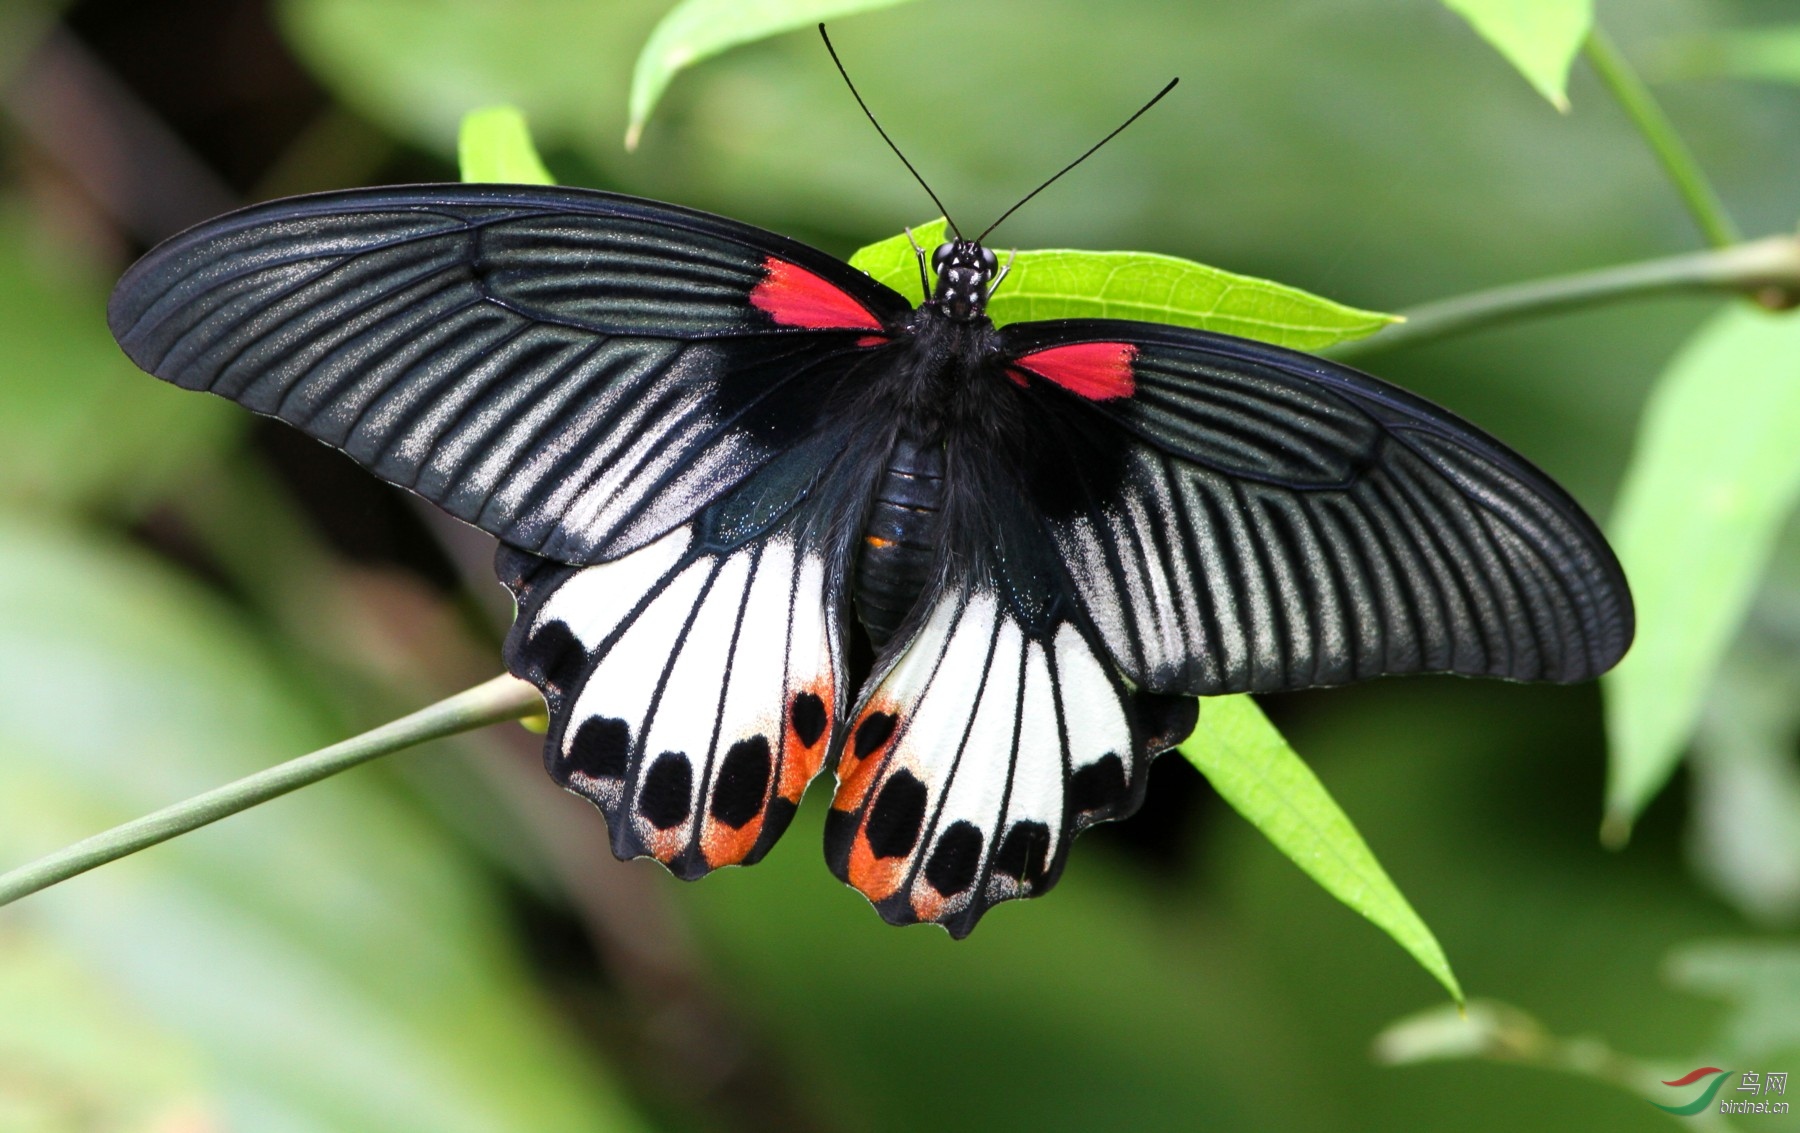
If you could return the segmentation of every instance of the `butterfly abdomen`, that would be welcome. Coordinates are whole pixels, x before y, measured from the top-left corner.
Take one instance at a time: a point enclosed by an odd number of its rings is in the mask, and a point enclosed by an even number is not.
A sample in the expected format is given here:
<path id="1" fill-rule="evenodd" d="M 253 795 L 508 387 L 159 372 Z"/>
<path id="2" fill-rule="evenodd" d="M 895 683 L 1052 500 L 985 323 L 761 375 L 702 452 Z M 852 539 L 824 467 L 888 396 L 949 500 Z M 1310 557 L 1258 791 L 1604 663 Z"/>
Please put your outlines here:
<path id="1" fill-rule="evenodd" d="M 935 559 L 943 500 L 943 454 L 941 446 L 901 434 L 889 459 L 864 526 L 854 579 L 854 597 L 857 614 L 877 650 L 883 647 L 899 628 L 925 588 Z"/>

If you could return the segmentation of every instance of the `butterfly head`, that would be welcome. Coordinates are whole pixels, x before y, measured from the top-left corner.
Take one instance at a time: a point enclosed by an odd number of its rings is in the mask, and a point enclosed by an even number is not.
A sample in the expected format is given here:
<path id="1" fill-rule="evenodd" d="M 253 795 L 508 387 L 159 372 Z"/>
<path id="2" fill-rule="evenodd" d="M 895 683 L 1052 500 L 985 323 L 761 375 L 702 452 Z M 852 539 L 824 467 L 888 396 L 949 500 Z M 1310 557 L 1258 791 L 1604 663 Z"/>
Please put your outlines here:
<path id="1" fill-rule="evenodd" d="M 998 268 L 996 254 L 976 242 L 958 238 L 940 245 L 932 255 L 932 265 L 938 277 L 932 303 L 952 318 L 961 321 L 971 321 L 984 317 L 991 284 Z"/>

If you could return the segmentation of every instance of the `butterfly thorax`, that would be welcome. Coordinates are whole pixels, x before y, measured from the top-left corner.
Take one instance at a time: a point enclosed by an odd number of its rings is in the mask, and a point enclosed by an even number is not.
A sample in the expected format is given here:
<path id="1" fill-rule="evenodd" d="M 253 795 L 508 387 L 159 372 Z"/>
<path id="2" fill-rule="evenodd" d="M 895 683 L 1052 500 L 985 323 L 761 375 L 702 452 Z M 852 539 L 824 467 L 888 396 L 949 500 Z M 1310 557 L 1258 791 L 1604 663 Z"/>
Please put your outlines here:
<path id="1" fill-rule="evenodd" d="M 987 400 L 983 384 L 992 378 L 986 359 L 997 351 L 994 327 L 984 311 L 995 268 L 994 255 L 974 242 L 958 240 L 942 245 L 932 258 L 939 280 L 931 298 L 919 307 L 908 324 L 909 358 L 894 370 L 897 385 L 888 392 L 895 438 L 866 513 L 853 581 L 857 616 L 878 650 L 896 633 L 928 585 L 936 565 L 946 494 L 946 446 L 955 439 L 979 436 L 970 419 L 973 406 Z"/>

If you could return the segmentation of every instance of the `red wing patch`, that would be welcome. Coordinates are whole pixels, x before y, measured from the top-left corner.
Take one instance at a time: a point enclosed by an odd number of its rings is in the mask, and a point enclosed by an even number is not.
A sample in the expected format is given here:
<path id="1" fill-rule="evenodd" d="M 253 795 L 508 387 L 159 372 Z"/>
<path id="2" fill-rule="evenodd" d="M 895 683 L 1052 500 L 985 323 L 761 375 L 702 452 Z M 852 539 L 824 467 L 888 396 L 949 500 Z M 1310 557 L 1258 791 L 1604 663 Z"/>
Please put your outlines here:
<path id="1" fill-rule="evenodd" d="M 880 321 L 848 293 L 815 274 L 787 261 L 771 256 L 765 262 L 766 275 L 749 296 L 752 304 L 769 315 L 777 325 L 811 329 L 884 330 Z"/>
<path id="2" fill-rule="evenodd" d="M 1136 347 L 1128 343 L 1093 342 L 1054 347 L 1024 355 L 1013 360 L 1012 365 L 1053 382 L 1082 397 L 1092 400 L 1106 400 L 1131 396 L 1136 388 L 1131 364 L 1136 354 Z"/>

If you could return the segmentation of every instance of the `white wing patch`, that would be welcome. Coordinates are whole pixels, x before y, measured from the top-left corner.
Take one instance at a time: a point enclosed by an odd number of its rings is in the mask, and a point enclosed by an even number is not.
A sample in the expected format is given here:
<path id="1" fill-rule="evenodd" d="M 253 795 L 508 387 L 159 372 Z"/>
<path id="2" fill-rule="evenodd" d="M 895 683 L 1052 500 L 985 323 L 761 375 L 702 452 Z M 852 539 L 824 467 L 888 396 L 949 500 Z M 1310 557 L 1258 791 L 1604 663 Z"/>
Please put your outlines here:
<path id="1" fill-rule="evenodd" d="M 614 562 L 579 570 L 562 583 L 538 609 L 533 621 L 532 633 L 551 621 L 562 621 L 581 644 L 590 652 L 604 647 L 619 624 L 634 608 L 640 600 L 664 579 L 686 553 L 692 537 L 688 528 L 679 528 L 649 546 Z"/>
<path id="2" fill-rule="evenodd" d="M 888 673 L 864 696 L 845 735 L 827 833 L 827 853 L 834 871 L 894 922 L 933 921 L 962 937 L 995 902 L 1039 894 L 1055 882 L 1072 837 L 1089 824 L 1131 813 L 1140 801 L 1147 756 L 1168 745 L 1166 733 L 1180 721 L 1141 719 L 1141 701 L 1109 665 L 1099 646 L 1072 623 L 1062 622 L 1043 638 L 1031 636 L 992 593 L 978 590 L 943 596 Z"/>
<path id="3" fill-rule="evenodd" d="M 565 572 L 542 594 L 529 587 L 508 658 L 515 672 L 537 683 L 551 701 L 553 728 L 545 753 L 551 774 L 567 788 L 594 801 L 607 815 L 615 853 L 622 858 L 650 855 L 684 877 L 697 877 L 718 866 L 756 861 L 785 828 L 835 737 L 843 665 L 836 623 L 828 614 L 824 560 L 785 534 L 723 554 L 693 549 L 691 532 L 683 528 L 615 562 Z"/>

